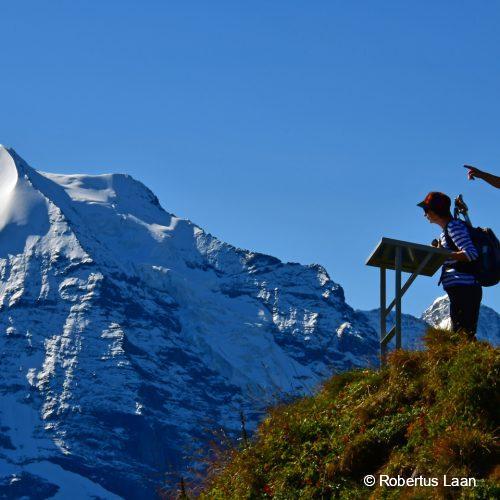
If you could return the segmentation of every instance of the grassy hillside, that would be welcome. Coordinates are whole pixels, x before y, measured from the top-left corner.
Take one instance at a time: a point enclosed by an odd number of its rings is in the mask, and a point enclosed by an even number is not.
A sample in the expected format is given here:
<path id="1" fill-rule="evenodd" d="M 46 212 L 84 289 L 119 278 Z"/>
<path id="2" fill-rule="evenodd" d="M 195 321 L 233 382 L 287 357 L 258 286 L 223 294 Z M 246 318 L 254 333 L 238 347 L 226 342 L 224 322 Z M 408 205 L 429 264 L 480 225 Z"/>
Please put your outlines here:
<path id="1" fill-rule="evenodd" d="M 464 341 L 459 336 L 432 329 L 427 336 L 427 350 L 422 352 L 397 351 L 391 354 L 386 368 L 381 371 L 355 370 L 335 376 L 325 383 L 317 394 L 272 409 L 251 440 L 216 457 L 211 465 L 201 499 L 223 498 L 246 499 L 273 498 L 277 499 L 378 498 L 500 498 L 500 482 L 499 449 L 495 434 L 500 420 L 500 395 L 499 391 L 500 351 L 485 343 Z M 413 478 L 414 486 L 392 487 L 379 483 L 381 474 L 396 478 Z M 444 474 L 449 485 L 455 478 L 477 478 L 476 487 L 453 487 L 444 485 Z M 362 483 L 366 474 L 375 475 L 376 486 L 368 487 Z M 424 486 L 432 478 L 439 482 L 437 486 Z"/>

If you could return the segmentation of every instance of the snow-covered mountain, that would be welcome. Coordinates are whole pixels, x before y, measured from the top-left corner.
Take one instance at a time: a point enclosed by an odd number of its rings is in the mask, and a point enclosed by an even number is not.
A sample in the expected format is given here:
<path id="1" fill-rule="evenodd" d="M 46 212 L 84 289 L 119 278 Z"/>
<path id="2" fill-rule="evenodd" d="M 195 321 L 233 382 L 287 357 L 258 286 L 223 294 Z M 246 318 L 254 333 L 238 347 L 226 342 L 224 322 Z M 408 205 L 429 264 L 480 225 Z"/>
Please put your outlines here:
<path id="1" fill-rule="evenodd" d="M 376 363 L 376 341 L 365 319 L 346 304 L 342 288 L 318 265 L 286 264 L 272 257 L 235 248 L 216 239 L 191 222 L 165 212 L 152 192 L 128 175 L 54 175 L 33 170 L 14 151 L 0 148 L 0 330 L 2 402 L 0 408 L 0 488 L 37 488 L 65 493 L 66 484 L 86 483 L 82 490 L 101 496 L 103 490 L 131 498 L 148 498 L 168 471 L 182 469 L 207 434 L 207 429 L 238 429 L 241 407 L 250 422 L 276 395 L 306 391 L 334 370 L 343 370 L 353 365 Z"/>
<path id="2" fill-rule="evenodd" d="M 265 407 L 277 397 L 308 391 L 331 372 L 377 363 L 378 341 L 372 313 L 355 312 L 345 301 L 342 287 L 332 281 L 322 266 L 284 263 L 274 257 L 239 249 L 218 240 L 188 220 L 166 212 L 151 191 L 128 175 L 59 175 L 40 172 L 27 165 L 12 149 L 0 148 L 0 496 L 46 498 L 56 495 L 62 498 L 151 498 L 168 471 L 182 471 L 215 428 L 239 433 L 240 411 L 244 412 L 251 428 Z M 439 310 L 432 321 L 439 321 Z M 421 327 L 426 323 L 413 318 Z"/>
<path id="3" fill-rule="evenodd" d="M 424 348 L 423 337 L 427 328 L 431 326 L 448 330 L 451 329 L 451 322 L 449 316 L 449 301 L 446 295 L 437 298 L 429 308 L 425 310 L 421 317 L 417 318 L 408 314 L 402 314 L 402 348 L 412 350 Z M 500 345 L 500 315 L 490 307 L 481 305 L 478 323 L 477 336 L 478 339 L 487 341 L 495 345 Z M 379 328 L 379 309 L 375 309 L 370 311 L 357 311 L 361 314 L 376 332 Z M 387 322 L 388 330 L 394 325 L 395 315 L 392 311 L 388 317 Z"/>
<path id="4" fill-rule="evenodd" d="M 477 338 L 481 340 L 486 340 L 495 345 L 500 345 L 500 315 L 490 307 L 482 305 L 480 309 L 477 332 Z M 438 328 L 451 329 L 451 322 L 449 316 L 449 301 L 446 295 L 436 299 L 432 305 L 423 313 L 421 319 L 427 323 Z"/>

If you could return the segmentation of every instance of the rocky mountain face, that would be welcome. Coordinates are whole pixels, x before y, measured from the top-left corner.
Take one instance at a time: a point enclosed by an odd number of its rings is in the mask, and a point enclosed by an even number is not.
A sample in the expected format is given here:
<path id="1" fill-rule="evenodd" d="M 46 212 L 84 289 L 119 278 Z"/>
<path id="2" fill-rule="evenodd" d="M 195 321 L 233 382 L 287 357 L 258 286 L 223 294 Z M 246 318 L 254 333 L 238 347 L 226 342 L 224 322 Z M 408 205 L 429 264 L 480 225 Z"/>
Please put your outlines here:
<path id="1" fill-rule="evenodd" d="M 221 242 L 192 223 L 164 211 L 151 191 L 126 175 L 65 176 L 42 173 L 30 168 L 13 150 L 0 149 L 0 307 L 1 391 L 0 424 L 2 431 L 0 455 L 3 488 L 40 487 L 44 492 L 56 488 L 63 495 L 65 486 L 82 480 L 98 496 L 114 494 L 131 498 L 150 498 L 166 471 L 182 469 L 207 435 L 207 429 L 223 428 L 237 433 L 241 410 L 245 411 L 250 427 L 264 407 L 278 397 L 308 390 L 330 372 L 376 361 L 376 344 L 365 319 L 345 303 L 343 291 L 319 265 L 285 264 L 272 257 L 242 250 Z"/>
<path id="2" fill-rule="evenodd" d="M 153 498 L 167 471 L 183 471 L 210 436 L 208 431 L 222 428 L 237 435 L 242 411 L 251 429 L 267 405 L 284 396 L 309 392 L 322 378 L 351 367 L 377 364 L 378 339 L 375 312 L 354 311 L 345 301 L 342 287 L 332 281 L 322 266 L 284 263 L 273 257 L 239 249 L 220 241 L 189 221 L 166 212 L 151 191 L 128 175 L 58 175 L 35 171 L 12 150 L 0 148 L 0 496 L 43 498 Z M 421 321 L 414 318 L 416 330 L 425 328 L 425 321 L 440 322 L 445 309 L 434 304 Z M 490 309 L 487 320 L 498 330 L 498 315 Z"/>

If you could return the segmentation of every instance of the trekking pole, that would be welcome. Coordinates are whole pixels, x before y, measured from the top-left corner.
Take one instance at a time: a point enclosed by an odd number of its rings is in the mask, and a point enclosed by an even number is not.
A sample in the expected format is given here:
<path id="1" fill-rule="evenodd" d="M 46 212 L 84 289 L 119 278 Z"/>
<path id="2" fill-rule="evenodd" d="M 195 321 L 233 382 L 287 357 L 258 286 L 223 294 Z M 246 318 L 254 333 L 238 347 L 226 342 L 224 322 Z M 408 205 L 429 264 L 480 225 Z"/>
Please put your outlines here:
<path id="1" fill-rule="evenodd" d="M 472 226 L 472 224 L 468 214 L 468 207 L 465 203 L 463 199 L 462 194 L 461 194 L 455 198 L 454 203 L 455 201 L 454 212 L 454 218 L 457 219 L 459 218 L 459 215 L 462 215 L 467 225 Z"/>

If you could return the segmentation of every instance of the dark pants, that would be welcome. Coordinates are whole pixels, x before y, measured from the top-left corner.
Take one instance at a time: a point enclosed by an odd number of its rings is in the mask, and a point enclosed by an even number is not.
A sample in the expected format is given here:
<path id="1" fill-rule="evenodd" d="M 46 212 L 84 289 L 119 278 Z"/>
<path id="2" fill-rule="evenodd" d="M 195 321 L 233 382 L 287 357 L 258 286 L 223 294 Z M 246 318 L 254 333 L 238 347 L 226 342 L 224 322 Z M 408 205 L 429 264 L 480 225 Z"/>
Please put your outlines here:
<path id="1" fill-rule="evenodd" d="M 472 286 L 458 286 L 447 288 L 446 291 L 449 297 L 450 305 L 450 315 L 453 332 L 464 331 L 470 339 L 474 339 L 476 332 L 480 306 L 482 295 L 482 287 L 477 284 Z"/>

